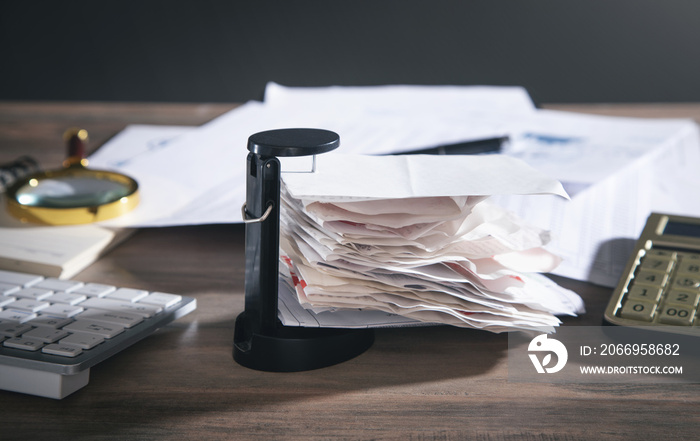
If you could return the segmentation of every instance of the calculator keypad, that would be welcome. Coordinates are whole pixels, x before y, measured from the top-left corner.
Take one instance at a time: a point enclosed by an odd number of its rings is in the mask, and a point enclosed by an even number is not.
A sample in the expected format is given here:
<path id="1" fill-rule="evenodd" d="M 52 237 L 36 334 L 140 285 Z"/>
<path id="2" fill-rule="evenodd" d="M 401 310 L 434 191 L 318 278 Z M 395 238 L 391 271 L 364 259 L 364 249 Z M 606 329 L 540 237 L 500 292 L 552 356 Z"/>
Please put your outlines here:
<path id="1" fill-rule="evenodd" d="M 700 303 L 700 253 L 680 252 L 652 248 L 641 257 L 625 292 L 619 314 L 622 318 L 643 322 L 667 325 L 689 326 L 700 325 L 698 308 Z"/>

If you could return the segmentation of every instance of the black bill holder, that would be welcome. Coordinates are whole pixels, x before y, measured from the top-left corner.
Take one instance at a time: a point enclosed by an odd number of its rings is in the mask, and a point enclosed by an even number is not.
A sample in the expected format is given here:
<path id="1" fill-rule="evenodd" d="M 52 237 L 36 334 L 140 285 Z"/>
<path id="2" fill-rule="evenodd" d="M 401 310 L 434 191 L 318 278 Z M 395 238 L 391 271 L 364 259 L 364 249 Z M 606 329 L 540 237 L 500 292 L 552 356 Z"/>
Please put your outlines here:
<path id="1" fill-rule="evenodd" d="M 243 218 L 246 225 L 245 238 L 246 267 L 245 272 L 245 311 L 238 316 L 235 324 L 233 354 L 235 361 L 246 367 L 261 371 L 290 372 L 310 370 L 337 364 L 361 354 L 371 346 L 375 336 L 371 329 L 312 328 L 283 326 L 278 318 L 280 199 L 281 172 L 278 157 L 316 155 L 336 149 L 340 143 L 338 134 L 328 130 L 299 128 L 295 129 L 280 129 L 260 132 L 250 136 L 248 142 L 246 202 L 243 207 Z"/>

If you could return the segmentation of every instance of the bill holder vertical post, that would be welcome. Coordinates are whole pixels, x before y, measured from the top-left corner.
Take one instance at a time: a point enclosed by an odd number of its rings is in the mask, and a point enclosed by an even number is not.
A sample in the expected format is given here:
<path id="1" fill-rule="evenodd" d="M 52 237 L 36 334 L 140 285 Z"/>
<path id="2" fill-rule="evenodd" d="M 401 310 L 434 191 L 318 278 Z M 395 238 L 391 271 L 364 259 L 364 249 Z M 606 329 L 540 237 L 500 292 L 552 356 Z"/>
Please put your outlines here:
<path id="1" fill-rule="evenodd" d="M 233 357 L 239 364 L 256 370 L 280 372 L 304 371 L 328 366 L 342 362 L 359 355 L 372 345 L 374 338 L 373 330 L 367 329 L 308 328 L 283 326 L 278 318 L 280 199 L 281 174 L 279 157 L 316 155 L 336 149 L 340 142 L 338 134 L 328 130 L 299 128 L 272 130 L 256 133 L 248 139 L 246 201 L 241 211 L 246 226 L 245 237 L 246 266 L 245 271 L 245 311 L 236 318 L 234 336 Z"/>

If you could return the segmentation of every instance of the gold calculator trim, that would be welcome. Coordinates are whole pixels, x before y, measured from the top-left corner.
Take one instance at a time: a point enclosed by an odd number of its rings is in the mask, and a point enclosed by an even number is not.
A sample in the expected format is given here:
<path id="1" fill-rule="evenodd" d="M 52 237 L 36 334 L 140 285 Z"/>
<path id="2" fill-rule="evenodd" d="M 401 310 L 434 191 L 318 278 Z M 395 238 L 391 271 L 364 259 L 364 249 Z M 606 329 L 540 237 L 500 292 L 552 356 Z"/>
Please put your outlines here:
<path id="1" fill-rule="evenodd" d="M 700 238 L 669 234 L 663 234 L 670 221 L 691 225 L 697 225 L 700 229 L 700 218 L 689 217 L 658 213 L 651 213 L 627 263 L 622 276 L 611 297 L 604 314 L 604 320 L 609 324 L 642 328 L 647 327 L 657 327 L 661 330 L 678 334 L 700 336 L 700 317 L 696 317 L 693 325 L 688 326 L 667 324 L 658 322 L 658 314 L 657 312 L 651 322 L 645 322 L 638 320 L 622 318 L 619 313 L 623 305 L 623 300 L 634 277 L 634 271 L 640 263 L 641 258 L 653 247 L 659 247 L 681 251 L 700 253 Z"/>

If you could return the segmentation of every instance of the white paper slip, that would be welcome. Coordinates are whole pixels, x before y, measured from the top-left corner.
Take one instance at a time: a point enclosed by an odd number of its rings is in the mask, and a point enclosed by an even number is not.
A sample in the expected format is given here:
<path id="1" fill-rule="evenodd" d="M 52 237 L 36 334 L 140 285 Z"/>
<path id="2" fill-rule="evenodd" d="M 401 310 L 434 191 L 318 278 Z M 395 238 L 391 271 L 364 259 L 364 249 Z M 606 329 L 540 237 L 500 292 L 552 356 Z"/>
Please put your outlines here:
<path id="1" fill-rule="evenodd" d="M 279 286 L 278 303 L 278 316 L 281 322 L 286 326 L 337 328 L 370 328 L 393 327 L 410 327 L 428 325 L 422 322 L 402 316 L 381 311 L 348 309 L 344 310 L 315 312 L 302 306 L 299 302 L 293 289 L 281 277 Z"/>
<path id="2" fill-rule="evenodd" d="M 287 87 L 274 83 L 268 83 L 265 90 L 265 102 L 271 106 L 282 107 L 324 108 L 328 107 L 361 108 L 368 112 L 379 114 L 401 114 L 414 113 L 455 115 L 468 110 L 493 111 L 527 113 L 536 111 L 536 107 L 524 87 L 515 86 L 457 86 L 447 85 L 435 86 L 403 85 L 332 87 Z"/>
<path id="3" fill-rule="evenodd" d="M 546 194 L 568 197 L 561 184 L 519 160 L 501 155 L 467 156 L 415 155 L 380 156 L 350 155 L 331 153 L 317 157 L 316 171 L 312 173 L 283 174 L 283 179 L 290 194 L 297 199 L 329 202 L 354 200 L 391 199 L 446 196 L 485 196 L 505 194 L 529 195 Z"/>

